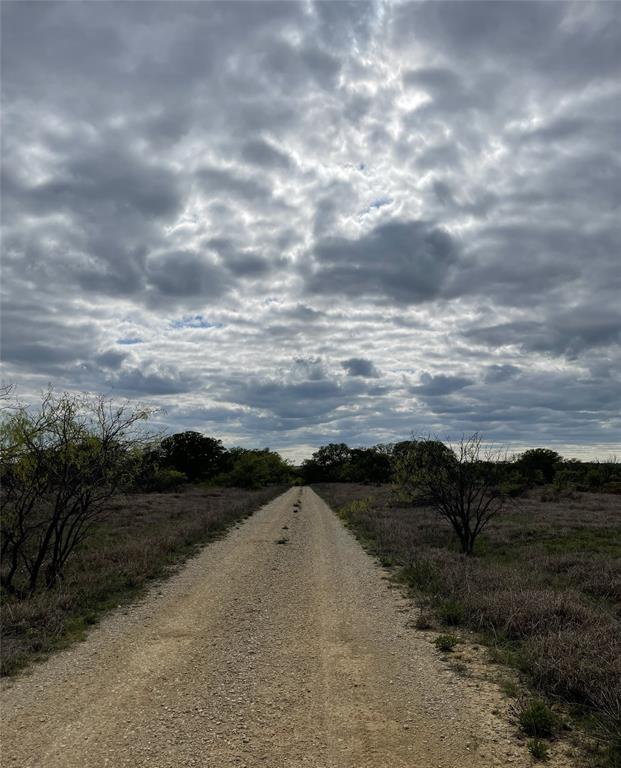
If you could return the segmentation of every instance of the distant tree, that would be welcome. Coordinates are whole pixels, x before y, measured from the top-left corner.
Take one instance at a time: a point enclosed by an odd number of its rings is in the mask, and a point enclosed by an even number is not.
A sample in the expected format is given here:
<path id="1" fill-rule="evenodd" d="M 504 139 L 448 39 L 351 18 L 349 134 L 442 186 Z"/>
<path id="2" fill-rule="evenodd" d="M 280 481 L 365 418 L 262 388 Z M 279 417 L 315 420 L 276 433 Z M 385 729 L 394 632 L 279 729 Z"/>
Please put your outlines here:
<path id="1" fill-rule="evenodd" d="M 130 454 L 146 437 L 135 429 L 137 424 L 150 416 L 149 409 L 114 404 L 105 398 L 67 393 L 58 395 L 49 391 L 38 408 L 28 408 L 17 405 L 0 425 L 0 478 L 2 483 L 0 528 L 2 561 L 1 576 L 2 586 L 9 592 L 19 594 L 35 591 L 43 577 L 47 588 L 52 587 L 62 575 L 66 562 L 75 548 L 87 535 L 96 519 L 101 515 L 110 496 L 128 482 L 134 467 Z"/>
<path id="2" fill-rule="evenodd" d="M 351 458 L 351 449 L 344 443 L 331 443 L 321 447 L 312 454 L 311 458 L 303 462 L 302 472 L 307 483 L 320 482 L 340 482 L 344 480 L 344 471 Z"/>
<path id="3" fill-rule="evenodd" d="M 501 512 L 507 497 L 498 488 L 499 469 L 501 456 L 497 453 L 483 450 L 480 436 L 476 434 L 463 438 L 454 448 L 450 448 L 439 441 L 431 439 L 416 441 L 414 456 L 410 466 L 411 475 L 404 477 L 408 493 L 415 488 L 422 498 L 442 517 L 450 523 L 459 541 L 461 551 L 467 555 L 471 555 L 478 537 L 492 519 Z"/>
<path id="4" fill-rule="evenodd" d="M 164 465 L 162 448 L 159 442 L 138 447 L 130 453 L 135 468 L 132 477 L 131 484 L 126 490 L 133 492 L 169 492 L 177 490 L 188 481 L 187 475 L 175 469 Z"/>
<path id="5" fill-rule="evenodd" d="M 517 459 L 515 465 L 523 478 L 528 485 L 544 484 L 548 484 L 553 482 L 557 470 L 560 466 L 563 460 L 560 454 L 550 449 L 544 448 L 537 448 L 524 451 Z"/>
<path id="6" fill-rule="evenodd" d="M 161 443 L 162 466 L 181 472 L 191 481 L 209 479 L 213 477 L 224 469 L 226 460 L 226 451 L 220 440 L 208 437 L 194 431 L 180 432 L 165 438 Z"/>
<path id="7" fill-rule="evenodd" d="M 229 468 L 226 472 L 214 477 L 214 483 L 235 487 L 248 488 L 259 488 L 271 485 L 285 484 L 290 482 L 293 470 L 290 464 L 277 453 L 269 450 L 268 448 L 260 450 L 255 449 L 233 448 L 228 455 Z"/>
<path id="8" fill-rule="evenodd" d="M 389 454 L 378 446 L 373 447 L 351 449 L 349 461 L 343 468 L 343 478 L 351 482 L 380 484 L 389 482 L 391 478 L 392 468 Z"/>

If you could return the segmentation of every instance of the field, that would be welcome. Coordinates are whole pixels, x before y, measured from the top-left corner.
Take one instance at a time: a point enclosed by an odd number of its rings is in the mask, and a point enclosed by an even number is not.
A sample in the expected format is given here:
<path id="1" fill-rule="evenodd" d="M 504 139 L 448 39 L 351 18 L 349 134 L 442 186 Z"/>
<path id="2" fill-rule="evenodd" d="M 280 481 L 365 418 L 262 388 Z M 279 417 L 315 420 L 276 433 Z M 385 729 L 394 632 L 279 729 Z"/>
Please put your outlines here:
<path id="1" fill-rule="evenodd" d="M 113 497 L 105 516 L 70 561 L 62 584 L 54 590 L 39 592 L 27 600 L 5 600 L 2 619 L 2 675 L 11 674 L 28 663 L 83 636 L 89 625 L 94 624 L 102 613 L 136 595 L 148 581 L 163 576 L 196 550 L 197 546 L 220 534 L 233 523 L 245 517 L 282 492 L 281 486 L 258 490 L 191 488 L 182 493 L 152 493 Z"/>
<path id="2" fill-rule="evenodd" d="M 320 484 L 313 487 L 334 508 L 383 565 L 395 567 L 395 576 L 409 585 L 421 603 L 420 627 L 445 627 L 444 632 L 474 630 L 489 647 L 490 660 L 518 668 L 524 685 L 540 694 L 559 712 L 558 729 L 573 724 L 588 735 L 586 742 L 591 764 L 621 766 L 621 496 L 591 493 L 559 493 L 543 490 L 528 492 L 492 523 L 479 540 L 474 557 L 466 558 L 458 553 L 449 527 L 428 508 L 405 506 L 388 486 L 344 484 Z"/>

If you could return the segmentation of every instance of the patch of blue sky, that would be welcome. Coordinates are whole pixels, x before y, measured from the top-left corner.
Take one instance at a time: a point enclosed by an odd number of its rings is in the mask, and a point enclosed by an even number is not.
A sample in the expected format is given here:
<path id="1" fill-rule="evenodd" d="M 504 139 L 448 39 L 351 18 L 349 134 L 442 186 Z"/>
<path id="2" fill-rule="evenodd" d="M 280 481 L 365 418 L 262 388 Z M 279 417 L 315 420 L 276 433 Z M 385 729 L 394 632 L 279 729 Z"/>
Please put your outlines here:
<path id="1" fill-rule="evenodd" d="M 390 204 L 393 202 L 393 198 L 386 196 L 380 196 L 371 202 L 368 209 L 378 209 L 382 207 Z"/>
<path id="2" fill-rule="evenodd" d="M 170 320 L 170 326 L 175 329 L 190 328 L 222 328 L 224 324 L 216 322 L 212 322 L 208 320 L 201 314 L 197 314 L 195 315 L 187 315 L 177 319 Z"/>
<path id="3" fill-rule="evenodd" d="M 116 343 L 122 345 L 133 345 L 143 343 L 143 339 L 139 337 L 126 337 L 124 338 L 120 338 L 116 340 Z"/>

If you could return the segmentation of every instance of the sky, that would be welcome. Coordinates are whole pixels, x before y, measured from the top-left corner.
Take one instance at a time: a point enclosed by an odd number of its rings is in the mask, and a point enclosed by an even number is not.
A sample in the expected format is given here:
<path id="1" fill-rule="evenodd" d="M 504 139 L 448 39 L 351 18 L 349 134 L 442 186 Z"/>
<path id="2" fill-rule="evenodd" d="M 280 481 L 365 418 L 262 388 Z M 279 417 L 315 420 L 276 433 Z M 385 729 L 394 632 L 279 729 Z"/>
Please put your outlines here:
<path id="1" fill-rule="evenodd" d="M 195 429 L 234 445 L 270 447 L 297 461 L 328 441 L 367 446 L 429 433 L 451 439 L 476 431 L 511 450 L 544 445 L 581 458 L 621 453 L 621 3 L 505 2 L 353 3 L 341 2 L 4 2 L 2 10 L 2 352 L 4 381 L 15 383 L 19 397 L 34 402 L 46 385 L 150 403 L 162 409 L 156 421 L 172 431 Z"/>

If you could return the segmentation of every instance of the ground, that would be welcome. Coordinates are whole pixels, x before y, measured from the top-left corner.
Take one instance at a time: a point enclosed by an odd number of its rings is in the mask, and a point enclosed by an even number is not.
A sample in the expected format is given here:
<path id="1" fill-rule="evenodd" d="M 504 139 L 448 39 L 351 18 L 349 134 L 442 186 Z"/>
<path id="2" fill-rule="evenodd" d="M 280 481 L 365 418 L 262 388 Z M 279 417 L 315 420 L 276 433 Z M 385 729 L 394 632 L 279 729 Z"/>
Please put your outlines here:
<path id="1" fill-rule="evenodd" d="M 210 766 L 355 768 L 387 766 L 394 768 L 478 768 L 531 764 L 523 742 L 517 741 L 505 698 L 493 683 L 457 675 L 425 634 L 410 629 L 417 610 L 388 579 L 328 507 L 310 488 L 289 490 L 219 540 L 206 547 L 170 580 L 154 587 L 140 603 L 107 616 L 84 642 L 60 653 L 6 684 L 1 694 L 3 766 L 62 768 Z M 566 765 L 558 755 L 551 765 Z"/>

